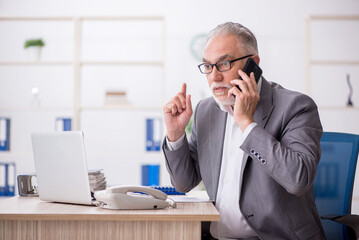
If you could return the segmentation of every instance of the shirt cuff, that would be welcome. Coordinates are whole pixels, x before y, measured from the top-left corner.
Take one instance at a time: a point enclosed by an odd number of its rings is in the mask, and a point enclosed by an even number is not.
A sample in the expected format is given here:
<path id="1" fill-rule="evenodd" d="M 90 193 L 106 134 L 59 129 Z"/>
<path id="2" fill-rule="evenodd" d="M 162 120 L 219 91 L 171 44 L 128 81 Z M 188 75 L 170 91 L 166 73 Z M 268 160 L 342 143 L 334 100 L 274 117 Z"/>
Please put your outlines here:
<path id="1" fill-rule="evenodd" d="M 184 133 L 178 140 L 174 142 L 170 142 L 170 141 L 166 136 L 166 144 L 168 148 L 170 151 L 174 151 L 178 149 L 183 145 L 183 142 L 185 135 Z"/>
<path id="2" fill-rule="evenodd" d="M 257 123 L 254 122 L 249 125 L 248 126 L 245 130 L 242 137 L 243 138 L 243 142 L 244 141 L 255 126 L 257 126 Z"/>

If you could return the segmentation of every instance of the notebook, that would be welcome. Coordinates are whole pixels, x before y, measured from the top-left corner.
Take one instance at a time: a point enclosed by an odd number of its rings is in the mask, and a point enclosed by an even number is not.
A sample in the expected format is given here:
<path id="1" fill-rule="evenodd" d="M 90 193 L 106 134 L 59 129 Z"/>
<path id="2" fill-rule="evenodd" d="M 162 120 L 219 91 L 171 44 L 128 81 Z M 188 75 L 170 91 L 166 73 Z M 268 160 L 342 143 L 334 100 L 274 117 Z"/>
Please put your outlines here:
<path id="1" fill-rule="evenodd" d="M 88 172 L 83 133 L 80 131 L 66 131 L 64 132 L 52 132 L 32 133 L 31 137 L 32 141 L 33 153 L 37 178 L 39 194 L 40 199 L 46 201 L 62 202 L 69 203 L 91 205 L 95 205 L 91 195 Z"/>

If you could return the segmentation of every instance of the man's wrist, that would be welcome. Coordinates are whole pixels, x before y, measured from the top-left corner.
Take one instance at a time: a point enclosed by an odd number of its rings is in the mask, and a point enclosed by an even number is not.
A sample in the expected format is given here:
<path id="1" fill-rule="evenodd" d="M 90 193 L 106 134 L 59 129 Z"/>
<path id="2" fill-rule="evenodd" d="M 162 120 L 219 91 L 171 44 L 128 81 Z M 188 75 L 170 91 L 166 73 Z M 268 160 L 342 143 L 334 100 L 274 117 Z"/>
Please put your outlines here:
<path id="1" fill-rule="evenodd" d="M 185 131 L 183 130 L 184 131 L 168 132 L 167 132 L 166 136 L 169 141 L 171 142 L 175 142 L 179 139 L 184 135 Z"/>
<path id="2" fill-rule="evenodd" d="M 242 138 L 243 136 L 243 141 L 244 141 L 255 126 L 257 126 L 257 123 L 255 122 L 253 122 L 248 126 L 247 127 L 243 133 Z"/>
<path id="3" fill-rule="evenodd" d="M 185 134 L 184 134 L 175 142 L 170 142 L 168 138 L 167 137 L 165 138 L 167 149 L 171 151 L 174 151 L 180 148 L 183 144 L 183 142 L 185 138 Z"/>
<path id="4" fill-rule="evenodd" d="M 240 128 L 242 132 L 243 133 L 244 133 L 246 129 L 250 124 L 254 123 L 254 119 L 242 119 L 239 121 L 237 121 L 237 123 Z"/>

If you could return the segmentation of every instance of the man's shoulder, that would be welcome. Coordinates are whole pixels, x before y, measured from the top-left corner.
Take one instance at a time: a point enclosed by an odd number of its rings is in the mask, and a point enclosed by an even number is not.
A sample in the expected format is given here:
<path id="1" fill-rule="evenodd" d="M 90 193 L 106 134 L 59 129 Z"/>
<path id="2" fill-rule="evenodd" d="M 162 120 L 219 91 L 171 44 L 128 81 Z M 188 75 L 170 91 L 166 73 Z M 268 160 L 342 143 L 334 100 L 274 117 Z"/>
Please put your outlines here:
<path id="1" fill-rule="evenodd" d="M 282 105 L 292 106 L 292 104 L 310 105 L 317 107 L 315 103 L 311 97 L 303 93 L 296 91 L 291 90 L 283 87 L 279 84 L 274 82 L 268 82 L 272 91 L 272 94 L 273 102 L 277 104 L 279 103 Z"/>
<path id="2" fill-rule="evenodd" d="M 279 84 L 274 82 L 268 82 L 272 90 L 272 94 L 274 99 L 281 100 L 281 101 L 285 100 L 289 101 L 294 100 L 292 101 L 297 101 L 298 99 L 310 101 L 314 101 L 309 96 L 303 93 L 296 91 L 291 90 L 283 87 Z"/>
<path id="3" fill-rule="evenodd" d="M 197 105 L 197 108 L 205 108 L 218 107 L 218 104 L 217 103 L 212 96 L 205 98 L 200 100 Z"/>
<path id="4" fill-rule="evenodd" d="M 217 108 L 219 109 L 218 103 L 216 102 L 212 96 L 210 97 L 209 97 L 202 99 L 197 103 L 196 108 L 195 114 L 198 116 L 204 117 L 208 117 L 208 113 L 209 115 L 212 111 L 212 109 Z"/>

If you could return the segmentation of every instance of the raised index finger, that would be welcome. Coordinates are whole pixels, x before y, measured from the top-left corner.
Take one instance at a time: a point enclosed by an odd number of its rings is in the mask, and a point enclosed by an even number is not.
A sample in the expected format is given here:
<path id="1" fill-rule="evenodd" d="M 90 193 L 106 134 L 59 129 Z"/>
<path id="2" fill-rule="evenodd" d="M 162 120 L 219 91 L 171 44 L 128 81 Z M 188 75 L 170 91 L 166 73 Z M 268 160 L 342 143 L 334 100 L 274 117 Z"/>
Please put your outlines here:
<path id="1" fill-rule="evenodd" d="M 183 83 L 181 90 L 181 93 L 185 94 L 183 95 L 186 96 L 186 83 Z"/>

